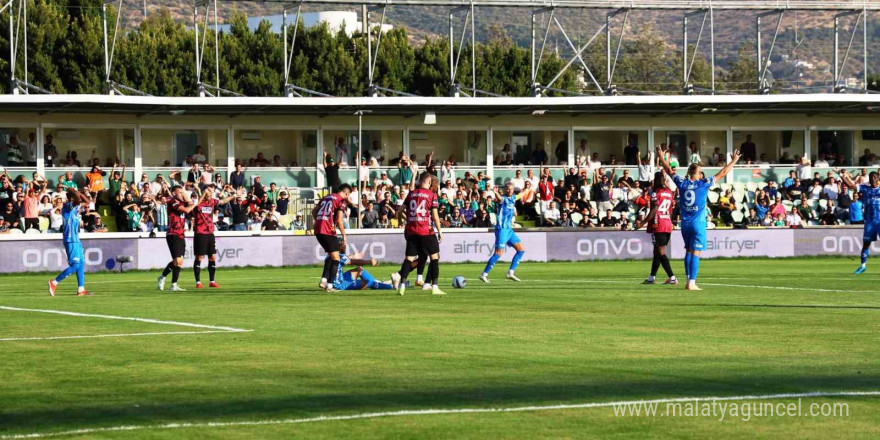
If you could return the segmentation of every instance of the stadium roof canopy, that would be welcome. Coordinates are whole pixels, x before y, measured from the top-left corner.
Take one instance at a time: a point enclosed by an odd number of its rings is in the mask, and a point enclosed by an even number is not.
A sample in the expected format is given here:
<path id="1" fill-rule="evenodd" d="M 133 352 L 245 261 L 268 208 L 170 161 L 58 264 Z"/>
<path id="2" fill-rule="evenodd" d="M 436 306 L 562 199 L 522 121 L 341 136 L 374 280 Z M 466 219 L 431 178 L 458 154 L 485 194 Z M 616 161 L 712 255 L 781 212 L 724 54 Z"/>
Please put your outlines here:
<path id="1" fill-rule="evenodd" d="M 480 115 L 613 114 L 649 115 L 714 113 L 719 114 L 757 113 L 762 114 L 862 114 L 880 111 L 880 94 L 798 94 L 794 95 L 745 95 L 631 96 L 551 97 L 480 97 L 476 98 L 432 97 L 297 97 L 171 97 L 96 95 L 0 95 L 0 113 L 72 114 L 179 115 L 297 115 L 328 116 L 352 114 L 359 110 L 369 111 L 372 115 L 415 116 L 430 111 L 445 115 Z"/>

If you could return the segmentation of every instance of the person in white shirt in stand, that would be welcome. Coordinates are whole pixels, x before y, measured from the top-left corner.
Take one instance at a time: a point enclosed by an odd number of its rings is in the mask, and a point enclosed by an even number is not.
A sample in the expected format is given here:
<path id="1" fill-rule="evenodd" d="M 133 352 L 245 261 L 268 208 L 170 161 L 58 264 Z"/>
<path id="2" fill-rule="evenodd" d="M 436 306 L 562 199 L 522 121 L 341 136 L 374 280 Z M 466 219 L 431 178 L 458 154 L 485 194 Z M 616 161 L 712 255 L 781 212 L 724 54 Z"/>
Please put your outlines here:
<path id="1" fill-rule="evenodd" d="M 650 151 L 648 155 L 643 158 L 641 154 L 637 155 L 638 175 L 638 180 L 640 184 L 640 188 L 650 188 L 656 171 L 656 159 L 653 151 Z"/>
<path id="2" fill-rule="evenodd" d="M 531 169 L 527 170 L 527 175 L 526 180 L 530 182 L 533 190 L 537 190 L 539 182 L 539 177 L 535 176 L 533 171 L 534 170 Z"/>
<path id="3" fill-rule="evenodd" d="M 347 166 L 348 164 L 348 154 L 349 150 L 347 145 L 345 145 L 343 137 L 339 137 L 335 146 L 335 153 L 337 161 L 340 165 Z"/>
<path id="4" fill-rule="evenodd" d="M 790 227 L 803 227 L 804 225 L 803 219 L 801 217 L 796 206 L 793 206 L 790 212 L 786 217 L 786 225 Z"/>
<path id="5" fill-rule="evenodd" d="M 576 165 L 580 167 L 588 167 L 591 156 L 587 140 L 584 139 L 580 141 L 575 153 Z"/>
<path id="6" fill-rule="evenodd" d="M 815 167 L 820 168 L 826 168 L 830 166 L 828 161 L 826 160 L 826 156 L 823 154 L 819 154 L 817 159 L 814 164 Z"/>
<path id="7" fill-rule="evenodd" d="M 831 176 L 828 180 L 828 184 L 825 185 L 823 189 L 823 193 L 828 199 L 837 202 L 840 191 L 840 187 L 835 178 Z"/>
<path id="8" fill-rule="evenodd" d="M 515 194 L 521 192 L 525 185 L 525 180 L 522 176 L 522 170 L 518 169 L 515 173 L 515 177 L 510 181 L 513 186 Z"/>
<path id="9" fill-rule="evenodd" d="M 32 167 L 36 165 L 36 150 L 35 133 L 31 132 L 28 136 L 28 140 L 23 151 L 23 157 L 27 165 Z"/>
<path id="10" fill-rule="evenodd" d="M 440 182 L 444 182 L 449 181 L 456 182 L 456 175 L 453 166 L 452 162 L 448 161 L 443 161 L 443 164 L 440 170 Z"/>

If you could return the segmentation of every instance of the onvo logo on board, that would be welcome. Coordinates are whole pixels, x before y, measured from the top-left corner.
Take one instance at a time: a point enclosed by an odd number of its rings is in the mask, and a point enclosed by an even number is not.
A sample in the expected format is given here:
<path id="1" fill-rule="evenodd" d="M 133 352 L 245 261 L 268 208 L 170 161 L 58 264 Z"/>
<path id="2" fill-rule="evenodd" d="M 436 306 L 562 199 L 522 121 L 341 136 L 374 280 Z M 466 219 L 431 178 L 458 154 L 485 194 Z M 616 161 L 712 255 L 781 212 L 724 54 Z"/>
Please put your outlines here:
<path id="1" fill-rule="evenodd" d="M 68 266 L 67 260 L 67 256 L 64 250 L 56 248 L 42 250 L 36 249 L 27 249 L 22 252 L 22 263 L 25 268 L 47 268 L 64 267 Z M 84 248 L 84 258 L 86 266 L 99 266 L 104 264 L 103 251 L 99 248 Z"/>
<path id="2" fill-rule="evenodd" d="M 833 236 L 827 236 L 822 239 L 822 251 L 826 253 L 835 254 L 844 254 L 842 255 L 857 253 L 861 251 L 863 244 L 861 238 L 854 236 L 841 236 L 837 237 Z M 871 250 L 880 251 L 880 243 L 874 241 L 871 246 Z"/>
<path id="3" fill-rule="evenodd" d="M 626 239 L 580 239 L 577 243 L 577 253 L 581 256 L 640 256 L 643 250 L 642 241 L 637 238 L 628 238 Z"/>
<path id="4" fill-rule="evenodd" d="M 365 257 L 380 259 L 386 258 L 386 247 L 384 242 L 369 242 L 361 245 L 350 243 L 347 244 L 346 253 L 348 255 L 353 255 L 363 253 Z M 323 261 L 325 257 L 326 253 L 320 245 L 316 245 L 314 249 L 315 258 L 319 261 Z"/>

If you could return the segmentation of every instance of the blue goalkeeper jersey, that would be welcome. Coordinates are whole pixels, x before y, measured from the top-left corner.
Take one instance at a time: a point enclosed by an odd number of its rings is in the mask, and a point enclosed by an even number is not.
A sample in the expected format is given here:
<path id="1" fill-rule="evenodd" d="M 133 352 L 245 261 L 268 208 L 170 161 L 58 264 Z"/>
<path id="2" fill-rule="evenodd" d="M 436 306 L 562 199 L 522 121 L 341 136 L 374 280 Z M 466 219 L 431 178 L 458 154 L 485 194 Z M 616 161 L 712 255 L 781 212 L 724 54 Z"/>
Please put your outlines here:
<path id="1" fill-rule="evenodd" d="M 679 200 L 680 212 L 682 223 L 706 223 L 707 219 L 706 209 L 707 205 L 708 192 L 715 182 L 714 177 L 692 181 L 688 179 L 675 175 L 673 179 L 680 192 Z"/>
<path id="2" fill-rule="evenodd" d="M 516 214 L 516 205 L 515 207 L 516 196 L 503 196 L 502 195 L 497 207 L 497 212 L 495 230 L 509 229 L 513 229 L 513 226 Z"/>
<path id="3" fill-rule="evenodd" d="M 880 223 L 880 188 L 875 188 L 869 185 L 859 185 L 859 191 L 862 195 L 862 200 L 865 206 L 865 213 L 864 217 L 866 223 Z"/>
<path id="4" fill-rule="evenodd" d="M 79 234 L 81 220 L 79 212 L 80 206 L 67 201 L 62 208 L 62 217 L 63 221 L 62 225 L 63 243 L 80 243 Z"/>

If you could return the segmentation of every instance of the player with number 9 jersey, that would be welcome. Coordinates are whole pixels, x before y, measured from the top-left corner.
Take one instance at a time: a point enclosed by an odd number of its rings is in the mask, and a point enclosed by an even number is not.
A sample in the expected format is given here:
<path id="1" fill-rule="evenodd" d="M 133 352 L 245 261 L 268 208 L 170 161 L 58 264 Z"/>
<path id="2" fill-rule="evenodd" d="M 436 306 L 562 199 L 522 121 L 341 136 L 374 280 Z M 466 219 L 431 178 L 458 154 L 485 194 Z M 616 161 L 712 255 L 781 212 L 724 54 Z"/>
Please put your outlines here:
<path id="1" fill-rule="evenodd" d="M 706 244 L 707 214 L 706 209 L 709 189 L 715 184 L 715 178 L 705 178 L 693 180 L 676 175 L 672 177 L 679 191 L 679 210 L 681 218 L 682 235 L 686 249 L 697 251 L 705 250 Z"/>

